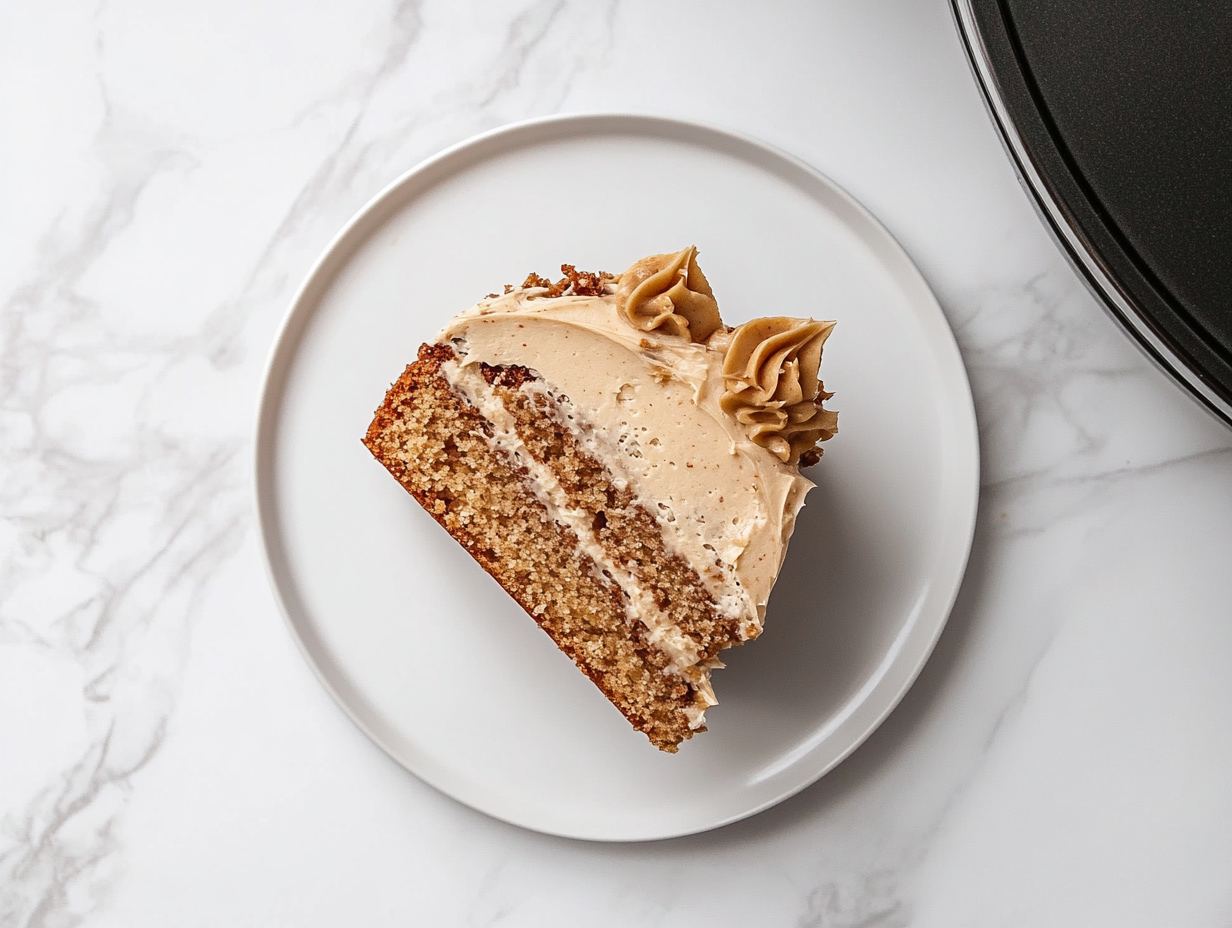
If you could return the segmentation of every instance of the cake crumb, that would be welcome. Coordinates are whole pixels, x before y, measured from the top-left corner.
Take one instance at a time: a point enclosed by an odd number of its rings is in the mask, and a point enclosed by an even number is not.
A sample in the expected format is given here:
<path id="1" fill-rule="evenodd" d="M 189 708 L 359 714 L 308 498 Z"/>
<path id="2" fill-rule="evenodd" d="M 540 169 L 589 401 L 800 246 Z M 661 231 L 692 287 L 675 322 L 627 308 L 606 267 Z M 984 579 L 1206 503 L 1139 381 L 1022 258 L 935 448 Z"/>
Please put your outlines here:
<path id="1" fill-rule="evenodd" d="M 563 296 L 600 296 L 605 293 L 608 283 L 615 280 L 615 276 L 605 271 L 594 272 L 578 271 L 574 265 L 562 264 L 561 269 L 563 277 L 554 283 L 550 279 L 543 277 L 532 271 L 523 282 L 522 288 L 544 288 L 546 293 L 536 294 L 534 298 L 555 298 Z"/>
<path id="2" fill-rule="evenodd" d="M 546 288 L 551 289 L 552 284 L 550 280 L 540 276 L 535 272 L 531 271 L 523 282 L 522 289 L 531 288 Z"/>

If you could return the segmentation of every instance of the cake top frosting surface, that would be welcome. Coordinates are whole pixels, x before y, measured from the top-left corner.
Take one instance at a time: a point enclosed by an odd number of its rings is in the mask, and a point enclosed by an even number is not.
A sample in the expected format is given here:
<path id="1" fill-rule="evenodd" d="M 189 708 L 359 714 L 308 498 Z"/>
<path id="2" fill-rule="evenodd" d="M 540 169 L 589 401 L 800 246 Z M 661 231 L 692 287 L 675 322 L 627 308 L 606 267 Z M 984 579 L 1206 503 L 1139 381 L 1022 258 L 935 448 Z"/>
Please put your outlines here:
<path id="1" fill-rule="evenodd" d="M 645 257 L 619 276 L 578 274 L 571 266 L 557 285 L 531 274 L 524 286 L 491 296 L 449 321 L 437 340 L 453 344 L 462 364 L 520 365 L 531 369 L 579 410 L 613 473 L 627 482 L 659 522 L 674 550 L 695 568 L 723 611 L 741 618 L 744 637 L 756 637 L 803 498 L 813 484 L 799 473 L 799 465 L 816 462 L 815 442 L 829 438 L 837 431 L 836 413 L 821 406 L 827 395 L 817 379 L 823 345 L 835 323 L 783 317 L 757 319 L 733 329 L 722 324 L 717 302 L 690 246 L 678 253 Z"/>

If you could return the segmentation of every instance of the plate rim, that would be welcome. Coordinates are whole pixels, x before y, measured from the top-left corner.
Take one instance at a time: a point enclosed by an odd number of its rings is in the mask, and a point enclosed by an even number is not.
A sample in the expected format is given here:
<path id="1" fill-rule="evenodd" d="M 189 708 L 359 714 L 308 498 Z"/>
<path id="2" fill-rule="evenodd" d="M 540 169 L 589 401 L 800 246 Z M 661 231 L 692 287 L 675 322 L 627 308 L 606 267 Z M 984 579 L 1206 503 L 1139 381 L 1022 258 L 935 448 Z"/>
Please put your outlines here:
<path id="1" fill-rule="evenodd" d="M 968 375 L 954 332 L 927 280 L 901 243 L 866 207 L 823 172 L 781 148 L 749 134 L 712 123 L 657 114 L 622 111 L 564 112 L 512 122 L 467 137 L 418 162 L 381 188 L 332 236 L 305 274 L 285 310 L 268 351 L 257 400 L 252 446 L 253 500 L 265 572 L 286 628 L 318 681 L 356 727 L 400 767 L 451 800 L 500 821 L 546 835 L 605 843 L 655 841 L 707 832 L 759 814 L 810 787 L 850 756 L 894 711 L 921 674 L 949 620 L 965 576 L 974 539 L 980 491 L 980 449 L 977 417 Z M 326 673 L 299 628 L 279 573 L 275 484 L 270 465 L 277 448 L 277 421 L 289 371 L 293 366 L 300 339 L 335 273 L 379 226 L 385 206 L 407 207 L 396 202 L 399 191 L 468 153 L 477 164 L 511 149 L 544 141 L 537 131 L 549 138 L 628 133 L 646 137 L 724 143 L 715 147 L 726 154 L 760 153 L 828 188 L 887 245 L 932 311 L 922 321 L 929 336 L 926 343 L 937 358 L 943 392 L 960 401 L 947 418 L 959 428 L 951 440 L 962 453 L 958 464 L 971 472 L 954 487 L 967 488 L 957 522 L 965 525 L 935 622 L 920 645 L 918 655 L 875 713 L 850 737 L 850 743 L 800 781 L 747 808 L 701 824 L 626 835 L 547 827 L 480 805 L 444 783 L 434 770 L 413 767 L 361 716 Z M 853 713 L 866 704 L 893 664 L 899 643 L 919 629 L 919 623 L 910 618 L 862 689 L 847 701 Z M 819 738 L 783 769 L 801 762 L 833 736 Z M 465 162 L 445 177 L 466 170 Z M 859 696 L 874 683 L 862 701 Z"/>

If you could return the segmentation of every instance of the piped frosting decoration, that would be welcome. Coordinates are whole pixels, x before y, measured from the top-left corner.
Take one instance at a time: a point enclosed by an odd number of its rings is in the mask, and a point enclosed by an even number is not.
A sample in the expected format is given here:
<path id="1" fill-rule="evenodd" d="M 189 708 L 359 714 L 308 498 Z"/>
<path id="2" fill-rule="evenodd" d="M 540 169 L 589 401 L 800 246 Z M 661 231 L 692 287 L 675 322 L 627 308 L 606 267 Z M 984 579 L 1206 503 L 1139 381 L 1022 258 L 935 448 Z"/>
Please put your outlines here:
<path id="1" fill-rule="evenodd" d="M 744 426 L 751 440 L 786 462 L 816 463 L 815 443 L 831 438 L 837 431 L 837 412 L 822 408 L 822 401 L 829 398 L 818 379 L 822 348 L 836 323 L 784 317 L 755 319 L 734 329 L 723 365 L 725 391 L 720 401 L 721 408 Z"/>
<path id="2" fill-rule="evenodd" d="M 703 343 L 722 326 L 719 310 L 711 288 L 696 262 L 697 248 L 690 246 L 677 253 L 648 256 L 636 262 L 621 275 L 617 292 L 617 308 L 621 317 L 641 331 L 686 337 L 693 342 Z"/>

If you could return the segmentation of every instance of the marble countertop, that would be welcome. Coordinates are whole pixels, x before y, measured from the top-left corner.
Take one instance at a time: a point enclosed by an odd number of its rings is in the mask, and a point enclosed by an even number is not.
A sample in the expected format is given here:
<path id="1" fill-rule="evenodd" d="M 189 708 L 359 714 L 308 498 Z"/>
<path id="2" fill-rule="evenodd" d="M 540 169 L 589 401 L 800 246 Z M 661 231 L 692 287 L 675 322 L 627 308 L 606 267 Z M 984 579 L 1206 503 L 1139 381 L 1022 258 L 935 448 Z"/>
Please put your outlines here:
<path id="1" fill-rule="evenodd" d="M 0 12 L 2 319 L 0 339 L 0 925 L 7 927 L 199 925 L 684 926 L 1212 926 L 1232 923 L 1232 435 L 1145 361 L 1089 295 L 1039 223 L 985 114 L 944 0 L 678 4 L 639 2 L 171 3 L 10 3 Z M 591 110 L 643 111 L 696 118 L 756 135 L 816 165 L 866 204 L 904 245 L 939 296 L 967 362 L 980 421 L 983 485 L 973 555 L 958 602 L 933 658 L 898 710 L 852 757 L 804 793 L 759 816 L 709 834 L 649 844 L 603 845 L 548 838 L 485 818 L 421 784 L 367 741 L 322 690 L 285 630 L 267 583 L 254 528 L 249 462 L 256 397 L 267 349 L 295 287 L 334 232 L 378 189 L 419 160 L 476 132 L 538 114 Z"/>

